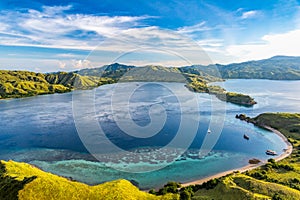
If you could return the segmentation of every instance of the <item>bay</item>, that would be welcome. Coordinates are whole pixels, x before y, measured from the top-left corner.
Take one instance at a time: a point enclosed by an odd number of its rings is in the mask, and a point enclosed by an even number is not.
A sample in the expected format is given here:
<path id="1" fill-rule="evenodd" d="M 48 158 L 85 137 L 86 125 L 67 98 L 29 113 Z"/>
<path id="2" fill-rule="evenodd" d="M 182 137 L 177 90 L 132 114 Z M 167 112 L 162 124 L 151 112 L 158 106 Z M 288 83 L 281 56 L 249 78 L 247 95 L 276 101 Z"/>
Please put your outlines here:
<path id="1" fill-rule="evenodd" d="M 145 189 L 161 186 L 170 180 L 182 182 L 186 182 L 195 180 L 224 171 L 241 167 L 247 165 L 249 159 L 254 158 L 265 160 L 270 157 L 264 154 L 266 149 L 272 149 L 281 154 L 286 146 L 284 142 L 276 135 L 271 132 L 263 130 L 236 119 L 235 114 L 244 113 L 252 117 L 264 112 L 300 112 L 300 102 L 299 98 L 300 90 L 297 86 L 300 81 L 243 80 L 228 80 L 223 83 L 213 83 L 224 86 L 228 91 L 240 92 L 254 97 L 258 103 L 252 107 L 243 107 L 228 103 L 222 104 L 218 108 L 219 103 L 217 99 L 207 94 L 197 94 L 189 92 L 182 83 L 125 83 L 109 85 L 105 85 L 91 91 L 75 91 L 71 93 L 47 95 L 20 99 L 2 100 L 0 104 L 0 159 L 22 161 L 33 164 L 44 170 L 93 185 L 107 181 L 123 178 L 134 181 L 140 188 Z M 100 159 L 90 153 L 88 145 L 82 139 L 82 134 L 88 134 L 92 130 L 87 126 L 80 132 L 74 113 L 74 97 L 88 94 L 94 95 L 94 111 L 91 115 L 97 122 L 111 143 L 121 149 L 123 154 L 119 154 L 118 159 Z M 166 113 L 166 117 L 162 127 L 159 127 L 157 134 L 152 136 L 147 131 L 144 138 L 136 137 L 121 129 L 115 121 L 130 120 L 140 127 L 145 127 L 154 122 L 151 116 L 160 119 Z M 221 119 L 221 131 L 212 150 L 204 156 L 199 156 L 200 150 L 207 135 L 207 129 L 215 130 L 212 121 Z M 175 139 L 184 115 L 189 123 L 183 125 L 187 137 L 182 139 L 182 143 L 188 144 L 186 153 L 167 159 L 172 155 L 183 147 L 174 145 L 160 151 L 155 151 L 167 146 Z M 151 158 L 138 161 L 127 155 L 128 152 L 142 152 L 145 151 L 150 152 Z M 197 104 L 189 103 L 194 96 L 198 100 Z M 248 134 L 251 140 L 245 140 L 242 135 Z M 191 131 L 194 124 L 198 126 L 196 132 Z M 123 96 L 131 92 L 129 101 Z M 160 125 L 159 121 L 154 124 L 154 128 Z M 132 87 L 136 89 L 134 91 L 127 91 Z M 135 128 L 128 125 L 129 130 Z M 112 106 L 112 96 L 115 100 Z M 213 130 L 211 135 L 216 134 Z M 141 173 L 131 173 L 135 171 Z"/>

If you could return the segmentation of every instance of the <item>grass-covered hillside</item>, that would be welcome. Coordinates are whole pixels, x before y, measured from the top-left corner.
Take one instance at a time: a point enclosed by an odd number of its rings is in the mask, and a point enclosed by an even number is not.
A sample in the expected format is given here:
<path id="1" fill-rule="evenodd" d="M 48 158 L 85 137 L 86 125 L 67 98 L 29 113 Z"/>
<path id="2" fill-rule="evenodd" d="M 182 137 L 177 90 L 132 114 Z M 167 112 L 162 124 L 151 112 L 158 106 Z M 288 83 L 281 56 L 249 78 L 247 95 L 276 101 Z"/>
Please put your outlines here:
<path id="1" fill-rule="evenodd" d="M 73 89 L 84 89 L 98 86 L 103 84 L 112 83 L 112 79 L 108 78 L 103 78 L 87 76 L 82 76 L 75 73 L 70 73 L 62 72 L 46 74 L 26 71 L 20 71 L 0 70 L 0 99 L 9 98 L 16 98 L 32 96 L 44 94 L 62 93 L 71 91 Z"/>
<path id="2" fill-rule="evenodd" d="M 254 122 L 257 126 L 267 125 L 278 130 L 284 134 L 287 138 L 293 139 L 300 140 L 300 114 L 294 113 L 265 113 L 253 118 Z"/>
<path id="3" fill-rule="evenodd" d="M 220 76 L 225 79 L 261 79 L 284 80 L 300 80 L 300 57 L 282 56 L 276 56 L 271 58 L 255 61 L 250 61 L 239 63 L 234 63 L 226 65 L 220 65 L 220 64 L 204 66 L 202 65 L 194 65 L 180 68 L 181 72 L 190 73 L 201 75 L 206 74 L 214 76 Z"/>
<path id="4" fill-rule="evenodd" d="M 160 199 L 165 200 L 178 199 L 178 195 L 170 194 L 162 196 L 157 196 L 141 191 L 127 180 L 118 180 L 109 182 L 94 186 L 89 186 L 85 184 L 69 180 L 65 178 L 54 175 L 50 173 L 44 172 L 37 168 L 25 163 L 19 163 L 11 161 L 1 161 L 0 166 L 0 200 L 12 200 L 16 199 L 25 200 L 48 200 L 52 199 L 59 200 L 81 200 L 85 199 L 94 200 L 106 200 L 110 199 L 123 200 L 153 200 Z"/>
<path id="5" fill-rule="evenodd" d="M 46 79 L 46 74 L 24 71 L 16 71 L 0 70 L 0 98 L 13 98 L 30 96 L 42 94 L 59 93 L 67 92 L 71 90 L 71 88 L 67 86 L 60 84 L 53 83 L 53 84 L 49 83 Z"/>
<path id="6" fill-rule="evenodd" d="M 253 123 L 259 127 L 268 126 L 278 130 L 285 135 L 293 146 L 292 154 L 288 157 L 278 162 L 270 157 L 267 164 L 253 170 L 242 173 L 237 172 L 217 179 L 213 179 L 201 185 L 193 185 L 186 187 L 180 187 L 180 185 L 176 185 L 176 191 L 174 188 L 174 183 L 172 188 L 168 185 L 158 191 L 152 191 L 150 192 L 158 195 L 163 194 L 167 191 L 172 191 L 181 195 L 181 199 L 204 199 L 209 200 L 213 199 L 218 200 L 227 200 L 244 199 L 248 200 L 257 199 L 288 200 L 296 200 L 300 199 L 300 134 L 299 130 L 300 120 L 300 114 L 282 113 L 265 113 L 253 118 L 249 118 L 245 115 L 241 115 L 240 119 Z"/>

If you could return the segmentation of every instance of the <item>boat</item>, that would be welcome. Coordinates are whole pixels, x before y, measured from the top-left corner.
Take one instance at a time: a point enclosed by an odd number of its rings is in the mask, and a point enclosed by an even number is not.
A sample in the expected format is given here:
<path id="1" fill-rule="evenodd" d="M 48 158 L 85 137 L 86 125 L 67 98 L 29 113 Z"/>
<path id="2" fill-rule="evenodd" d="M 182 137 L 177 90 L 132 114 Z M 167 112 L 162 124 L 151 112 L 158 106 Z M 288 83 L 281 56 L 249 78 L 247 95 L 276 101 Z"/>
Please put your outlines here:
<path id="1" fill-rule="evenodd" d="M 244 139 L 249 140 L 250 139 L 248 135 L 245 134 L 243 135 Z"/>
<path id="2" fill-rule="evenodd" d="M 211 133 L 211 130 L 209 129 L 208 128 L 207 133 Z"/>
<path id="3" fill-rule="evenodd" d="M 278 154 L 274 151 L 272 150 L 266 150 L 265 154 L 266 153 L 267 155 L 271 155 L 274 156 Z"/>

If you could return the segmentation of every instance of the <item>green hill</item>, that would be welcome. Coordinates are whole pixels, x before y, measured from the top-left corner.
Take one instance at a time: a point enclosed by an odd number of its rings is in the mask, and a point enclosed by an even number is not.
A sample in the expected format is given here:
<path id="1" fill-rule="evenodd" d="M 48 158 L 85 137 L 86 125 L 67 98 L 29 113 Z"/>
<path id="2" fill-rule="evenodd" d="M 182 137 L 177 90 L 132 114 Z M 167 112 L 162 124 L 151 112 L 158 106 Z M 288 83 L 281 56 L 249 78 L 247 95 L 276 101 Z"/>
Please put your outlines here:
<path id="1" fill-rule="evenodd" d="M 33 166 L 25 163 L 19 163 L 11 161 L 0 161 L 0 200 L 12 200 L 16 199 L 25 200 L 47 200 L 51 199 L 60 200 L 80 200 L 84 199 L 97 200 L 115 199 L 122 200 L 154 200 L 158 199 L 165 200 L 177 199 L 179 195 L 169 194 L 160 197 L 141 191 L 127 180 L 118 180 L 104 183 L 99 185 L 91 186 L 81 183 L 69 180 L 65 178 L 51 174 L 51 173 L 44 172 Z"/>
<path id="2" fill-rule="evenodd" d="M 94 87 L 98 86 L 99 84 L 100 79 L 98 77 L 90 76 L 82 76 L 78 74 L 71 72 L 70 73 L 64 72 L 57 72 L 59 73 L 55 73 L 47 74 L 45 75 L 45 79 L 48 83 L 53 84 L 59 84 L 72 88 L 79 89 L 83 89 L 87 88 Z"/>
<path id="3" fill-rule="evenodd" d="M 284 80 L 300 80 L 300 57 L 282 56 L 276 56 L 271 58 L 262 60 L 254 61 L 250 61 L 239 63 L 234 63 L 226 65 L 220 65 L 220 64 L 204 66 L 202 65 L 196 65 L 188 66 L 180 68 L 182 72 L 195 74 L 202 75 L 209 75 L 214 76 L 221 75 L 222 78 L 227 79 L 261 79 Z"/>
<path id="4" fill-rule="evenodd" d="M 83 76 L 91 76 L 102 77 L 106 77 L 110 78 L 117 79 L 124 75 L 125 73 L 134 68 L 136 68 L 135 66 L 123 65 L 124 64 L 115 63 L 114 64 L 106 65 L 103 66 L 98 68 L 92 68 L 84 69 L 74 72 L 76 73 Z"/>
<path id="5" fill-rule="evenodd" d="M 30 96 L 38 95 L 43 94 L 60 93 L 67 92 L 71 91 L 71 88 L 63 85 L 54 83 L 52 84 L 48 82 L 45 78 L 46 74 L 24 71 L 16 71 L 0 70 L 0 98 L 14 98 Z"/>
<path id="6" fill-rule="evenodd" d="M 73 89 L 86 89 L 113 82 L 113 80 L 109 78 L 103 78 L 88 76 L 82 76 L 78 74 L 71 72 L 70 73 L 64 72 L 51 73 L 47 74 L 31 72 L 27 71 L 20 71 L 0 70 L 0 99 L 11 98 L 16 98 L 47 94 L 60 93 L 69 92 Z"/>

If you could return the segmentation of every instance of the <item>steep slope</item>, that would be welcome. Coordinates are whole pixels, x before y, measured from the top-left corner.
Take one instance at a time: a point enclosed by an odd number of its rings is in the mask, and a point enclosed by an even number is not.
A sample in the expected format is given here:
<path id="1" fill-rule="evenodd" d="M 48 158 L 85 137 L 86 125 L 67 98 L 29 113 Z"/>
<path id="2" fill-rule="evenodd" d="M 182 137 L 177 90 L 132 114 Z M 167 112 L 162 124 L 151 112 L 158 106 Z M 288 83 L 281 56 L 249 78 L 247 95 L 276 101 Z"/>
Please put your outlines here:
<path id="1" fill-rule="evenodd" d="M 42 171 L 37 168 L 25 163 L 19 163 L 11 161 L 1 161 L 0 166 L 1 171 L 0 186 L 0 196 L 2 200 L 24 199 L 29 200 L 47 200 L 51 199 L 62 200 L 101 199 L 105 200 L 107 199 L 142 200 L 147 199 L 151 200 L 158 199 L 177 199 L 177 195 L 170 194 L 159 197 L 141 191 L 128 181 L 124 180 L 117 180 L 94 186 L 90 186 L 48 173 Z M 13 183 L 8 181 L 6 180 L 13 180 Z"/>
<path id="2" fill-rule="evenodd" d="M 45 75 L 45 79 L 48 83 L 53 84 L 59 84 L 64 85 L 64 86 L 73 88 L 78 89 L 93 87 L 99 86 L 98 85 L 99 79 L 98 77 L 86 76 L 82 76 L 78 74 L 71 72 L 70 73 L 64 72 L 57 72 L 59 73 L 55 73 L 47 74 Z"/>
<path id="3" fill-rule="evenodd" d="M 0 99 L 9 98 L 16 98 L 32 96 L 44 94 L 48 94 L 69 92 L 73 89 L 87 89 L 99 86 L 100 85 L 112 83 L 115 81 L 110 78 L 102 78 L 91 76 L 82 76 L 78 74 L 71 72 L 61 72 L 44 74 L 26 71 L 20 71 L 0 70 Z"/>
<path id="4" fill-rule="evenodd" d="M 45 75 L 40 73 L 31 72 L 25 71 L 16 71 L 0 70 L 0 98 L 14 98 L 30 96 L 38 95 L 43 94 L 60 93 L 67 92 L 71 91 L 71 88 L 57 83 L 50 83 L 45 79 Z"/>

